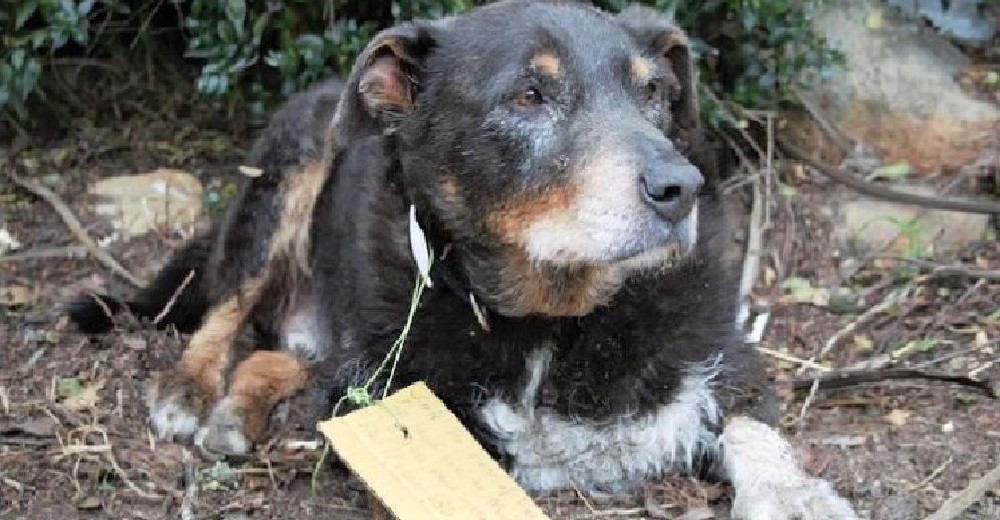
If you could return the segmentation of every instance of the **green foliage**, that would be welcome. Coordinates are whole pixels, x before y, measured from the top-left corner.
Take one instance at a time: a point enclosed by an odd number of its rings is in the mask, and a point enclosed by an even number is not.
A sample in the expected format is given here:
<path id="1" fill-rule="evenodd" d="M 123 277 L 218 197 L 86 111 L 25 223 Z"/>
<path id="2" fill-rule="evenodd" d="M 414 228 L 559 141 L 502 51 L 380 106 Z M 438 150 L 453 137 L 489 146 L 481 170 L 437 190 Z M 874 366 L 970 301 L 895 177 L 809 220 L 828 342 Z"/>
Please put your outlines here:
<path id="1" fill-rule="evenodd" d="M 85 46 L 90 42 L 91 21 L 103 19 L 110 14 L 127 14 L 129 7 L 118 0 L 0 0 L 0 29 L 3 35 L 0 39 L 0 109 L 10 106 L 20 115 L 24 116 L 27 98 L 35 91 L 43 70 L 41 56 L 52 53 L 70 44 Z"/>
<path id="2" fill-rule="evenodd" d="M 96 27 L 111 19 L 145 39 L 154 29 L 183 31 L 182 48 L 171 49 L 201 67 L 193 85 L 198 93 L 218 98 L 248 96 L 260 113 L 276 101 L 318 79 L 347 71 L 358 52 L 377 30 L 398 21 L 418 17 L 434 18 L 468 9 L 484 0 L 325 0 L 170 0 L 170 9 L 135 7 L 127 0 L 0 0 L 0 110 L 10 107 L 23 118 L 29 98 L 44 84 L 46 59 L 58 51 L 84 57 L 100 50 Z M 680 25 L 691 32 L 701 67 L 701 78 L 714 96 L 749 108 L 770 108 L 793 99 L 793 90 L 801 86 L 806 71 L 818 71 L 822 76 L 842 58 L 812 31 L 805 9 L 820 0 L 648 0 L 641 2 L 673 14 Z M 606 0 L 594 3 L 615 12 L 630 3 L 624 0 Z M 709 102 L 707 114 L 711 121 L 720 117 Z M 133 16 L 132 9 L 151 11 L 149 16 Z"/>

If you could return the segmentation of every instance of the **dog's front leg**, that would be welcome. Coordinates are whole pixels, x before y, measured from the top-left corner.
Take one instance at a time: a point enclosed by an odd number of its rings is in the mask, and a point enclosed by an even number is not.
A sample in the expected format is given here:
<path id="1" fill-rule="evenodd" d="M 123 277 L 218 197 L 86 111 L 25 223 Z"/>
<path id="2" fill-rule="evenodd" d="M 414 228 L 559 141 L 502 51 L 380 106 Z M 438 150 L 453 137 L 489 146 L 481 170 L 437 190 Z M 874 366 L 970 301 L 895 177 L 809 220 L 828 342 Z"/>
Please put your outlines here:
<path id="1" fill-rule="evenodd" d="M 718 441 L 724 474 L 734 487 L 733 518 L 740 520 L 855 520 L 859 518 L 845 499 L 841 498 L 828 482 L 808 475 L 800 467 L 790 444 L 773 428 L 756 420 L 745 417 L 737 417 L 728 421 Z"/>

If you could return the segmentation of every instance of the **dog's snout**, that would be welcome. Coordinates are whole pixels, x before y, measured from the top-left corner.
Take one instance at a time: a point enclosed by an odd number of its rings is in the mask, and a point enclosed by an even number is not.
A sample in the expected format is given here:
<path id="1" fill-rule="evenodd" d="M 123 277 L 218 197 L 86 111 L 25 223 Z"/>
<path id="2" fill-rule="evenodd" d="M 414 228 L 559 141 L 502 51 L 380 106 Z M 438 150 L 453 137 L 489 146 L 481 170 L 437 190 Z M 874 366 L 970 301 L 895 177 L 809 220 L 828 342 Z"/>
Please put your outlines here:
<path id="1" fill-rule="evenodd" d="M 669 161 L 656 163 L 647 168 L 641 178 L 642 190 L 646 203 L 665 219 L 672 221 L 680 220 L 689 214 L 693 207 L 704 181 L 703 177 L 696 167 L 685 161 Z"/>

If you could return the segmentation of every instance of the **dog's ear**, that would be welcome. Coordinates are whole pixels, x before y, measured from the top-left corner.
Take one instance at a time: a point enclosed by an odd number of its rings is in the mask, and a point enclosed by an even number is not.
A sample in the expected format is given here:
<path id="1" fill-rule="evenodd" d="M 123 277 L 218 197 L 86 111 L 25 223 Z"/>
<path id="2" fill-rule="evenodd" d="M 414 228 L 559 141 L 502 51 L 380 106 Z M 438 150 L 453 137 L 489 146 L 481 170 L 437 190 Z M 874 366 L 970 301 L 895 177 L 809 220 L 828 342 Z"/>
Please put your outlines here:
<path id="1" fill-rule="evenodd" d="M 422 78 L 424 61 L 437 44 L 434 35 L 437 25 L 430 22 L 408 22 L 378 33 L 359 55 L 348 78 L 332 124 L 331 132 L 336 144 L 342 146 L 359 137 L 392 131 L 416 106 Z"/>
<path id="2" fill-rule="evenodd" d="M 689 132 L 698 129 L 700 120 L 697 92 L 695 84 L 695 71 L 687 35 L 671 21 L 667 16 L 648 7 L 633 5 L 626 9 L 616 16 L 616 20 L 650 56 L 654 56 L 673 72 L 680 84 L 679 97 L 672 102 L 673 123 L 682 131 Z"/>

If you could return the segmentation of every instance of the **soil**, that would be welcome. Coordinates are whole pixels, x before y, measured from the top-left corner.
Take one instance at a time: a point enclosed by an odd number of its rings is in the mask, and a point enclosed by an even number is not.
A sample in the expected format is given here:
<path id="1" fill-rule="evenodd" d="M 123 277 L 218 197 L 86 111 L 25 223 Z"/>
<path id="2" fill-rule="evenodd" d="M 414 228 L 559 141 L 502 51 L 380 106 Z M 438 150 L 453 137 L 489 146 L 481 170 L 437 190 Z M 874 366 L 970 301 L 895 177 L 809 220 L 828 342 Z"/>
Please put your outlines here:
<path id="1" fill-rule="evenodd" d="M 786 402 L 782 429 L 801 454 L 805 469 L 833 482 L 865 518 L 905 520 L 922 518 L 1000 462 L 1000 404 L 975 388 L 924 380 L 882 381 L 838 389 L 819 389 L 813 396 L 793 390 L 793 382 L 817 373 L 790 359 L 811 359 L 834 370 L 915 367 L 1000 380 L 1000 280 L 920 277 L 930 263 L 953 262 L 985 269 L 1000 269 L 1000 245 L 994 240 L 969 245 L 966 251 L 913 261 L 851 255 L 830 241 L 832 208 L 853 194 L 797 167 L 773 173 L 786 188 L 769 195 L 770 220 L 753 302 L 770 310 L 770 321 L 760 346 L 773 353 L 771 370 Z M 81 337 L 58 314 L 58 304 L 87 290 L 127 291 L 129 286 L 91 258 L 69 257 L 60 248 L 80 245 L 50 205 L 0 176 L 0 225 L 20 241 L 19 257 L 0 257 L 0 288 L 27 287 L 26 301 L 0 303 L 0 518 L 177 518 L 261 518 L 369 518 L 368 494 L 342 469 L 324 466 L 314 475 L 321 453 L 314 434 L 302 421 L 298 403 L 293 401 L 288 419 L 272 429 L 270 441 L 245 459 L 216 463 L 188 453 L 185 445 L 155 439 L 148 429 L 142 397 L 144 380 L 178 358 L 185 338 L 125 320 L 115 333 L 96 338 Z M 105 151 L 93 136 L 7 148 L 0 157 L 0 168 L 43 180 L 61 196 L 94 237 L 109 237 L 112 229 L 92 212 L 84 189 L 92 180 L 114 174 L 141 173 L 160 166 L 178 167 L 197 175 L 212 193 L 225 194 L 249 132 L 225 136 L 226 146 L 211 145 L 219 135 L 194 137 L 164 127 L 161 135 L 143 135 L 140 142 Z M 725 486 L 675 477 L 651 483 L 631 495 L 581 495 L 573 491 L 537 497 L 552 518 L 724 518 L 731 494 Z M 145 236 L 109 241 L 108 251 L 138 276 L 149 276 L 192 230 L 165 228 Z M 784 294 L 782 280 L 806 278 L 814 288 L 850 288 L 859 307 L 794 303 Z M 893 292 L 909 284 L 913 290 L 883 314 L 862 323 L 824 358 L 817 356 L 827 339 Z M 958 518 L 1000 519 L 1000 489 L 995 488 Z M 745 227 L 748 190 L 735 188 L 729 195 Z"/>

